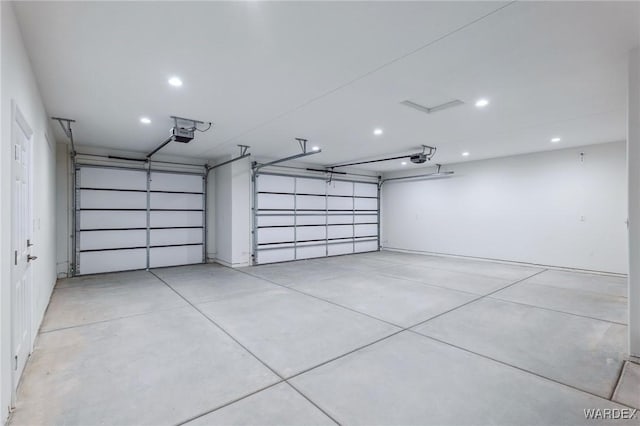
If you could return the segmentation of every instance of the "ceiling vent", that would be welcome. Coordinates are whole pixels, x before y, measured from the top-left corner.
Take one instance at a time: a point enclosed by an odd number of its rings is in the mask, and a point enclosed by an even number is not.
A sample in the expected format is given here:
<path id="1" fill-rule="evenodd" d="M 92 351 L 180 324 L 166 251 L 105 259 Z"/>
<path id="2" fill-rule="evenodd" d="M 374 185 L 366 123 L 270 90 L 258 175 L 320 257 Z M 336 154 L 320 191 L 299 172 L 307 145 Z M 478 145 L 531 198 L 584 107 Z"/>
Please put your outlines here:
<path id="1" fill-rule="evenodd" d="M 429 114 L 458 106 L 465 104 L 460 100 L 457 99 L 441 104 L 429 107 L 407 100 L 400 102 L 401 104 L 406 106 L 428 114 Z"/>

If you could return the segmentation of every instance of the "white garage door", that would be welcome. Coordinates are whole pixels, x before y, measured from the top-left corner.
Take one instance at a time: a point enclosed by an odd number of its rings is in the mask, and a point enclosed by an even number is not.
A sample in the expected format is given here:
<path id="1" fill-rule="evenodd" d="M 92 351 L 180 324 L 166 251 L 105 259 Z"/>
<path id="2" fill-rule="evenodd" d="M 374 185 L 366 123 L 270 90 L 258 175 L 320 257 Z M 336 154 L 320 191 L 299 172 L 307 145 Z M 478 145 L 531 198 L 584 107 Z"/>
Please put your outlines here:
<path id="1" fill-rule="evenodd" d="M 75 242 L 76 256 L 75 275 L 198 263 L 204 262 L 204 199 L 202 174 L 193 174 L 113 168 L 94 166 L 80 166 L 76 171 L 76 223 Z"/>
<path id="2" fill-rule="evenodd" d="M 329 183 L 324 179 L 296 176 L 286 176 L 263 173 L 257 175 L 254 187 L 254 263 L 259 264 L 371 251 L 378 250 L 379 197 L 377 183 L 334 180 Z"/>

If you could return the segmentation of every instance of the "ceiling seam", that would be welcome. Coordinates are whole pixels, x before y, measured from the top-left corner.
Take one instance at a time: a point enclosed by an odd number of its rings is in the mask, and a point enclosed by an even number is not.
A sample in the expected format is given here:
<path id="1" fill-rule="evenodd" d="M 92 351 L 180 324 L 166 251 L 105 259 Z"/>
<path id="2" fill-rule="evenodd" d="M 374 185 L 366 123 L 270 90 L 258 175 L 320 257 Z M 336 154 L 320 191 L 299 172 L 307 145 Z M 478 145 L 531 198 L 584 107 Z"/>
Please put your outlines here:
<path id="1" fill-rule="evenodd" d="M 372 70 L 366 72 L 328 91 L 314 97 L 276 116 L 256 125 L 251 128 L 236 135 L 224 141 L 220 144 L 202 152 L 198 155 L 203 155 L 227 145 L 235 141 L 239 138 L 280 119 L 319 100 L 324 98 L 376 73 L 377 72 L 413 55 L 451 36 L 456 34 L 518 2 L 518 0 L 513 0 L 495 9 L 428 42 L 402 55 L 380 65 Z"/>

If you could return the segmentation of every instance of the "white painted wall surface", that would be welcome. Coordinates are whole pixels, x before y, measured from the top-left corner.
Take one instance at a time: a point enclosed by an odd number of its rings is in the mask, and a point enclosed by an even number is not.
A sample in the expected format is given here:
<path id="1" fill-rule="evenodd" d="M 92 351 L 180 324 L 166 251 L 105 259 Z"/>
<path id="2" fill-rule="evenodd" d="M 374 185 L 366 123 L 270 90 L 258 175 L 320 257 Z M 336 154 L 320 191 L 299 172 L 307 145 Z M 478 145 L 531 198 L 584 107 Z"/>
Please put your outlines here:
<path id="1" fill-rule="evenodd" d="M 56 240 L 56 251 L 57 277 L 64 278 L 68 276 L 71 256 L 71 226 L 70 222 L 71 218 L 70 211 L 71 207 L 71 167 L 70 148 L 68 144 L 64 143 L 58 143 L 56 148 L 56 229 L 57 233 Z"/>
<path id="2" fill-rule="evenodd" d="M 251 245 L 251 185 L 250 178 L 251 172 L 250 159 L 243 159 L 221 167 L 215 170 L 215 234 L 216 260 L 227 266 L 236 267 L 246 266 L 250 265 Z M 231 159 L 230 157 L 219 161 Z"/>
<path id="3" fill-rule="evenodd" d="M 10 236 L 11 224 L 11 169 L 10 156 L 12 148 L 11 135 L 11 101 L 15 101 L 34 132 L 33 141 L 33 169 L 34 245 L 33 254 L 39 258 L 33 265 L 33 311 L 32 336 L 35 337 L 51 294 L 56 279 L 55 230 L 55 142 L 52 138 L 49 117 L 44 108 L 15 17 L 12 4 L 8 2 L 0 2 L 1 14 L 1 122 L 0 146 L 2 152 L 0 172 L 0 327 L 0 424 L 7 418 L 11 395 L 11 350 L 10 346 L 11 326 L 10 306 L 11 242 Z M 48 141 L 46 135 L 50 135 Z"/>
<path id="4" fill-rule="evenodd" d="M 228 266 L 232 265 L 232 220 L 231 167 L 223 166 L 216 169 L 210 174 L 214 176 L 216 214 L 214 219 L 215 227 L 216 254 L 215 259 Z"/>
<path id="5" fill-rule="evenodd" d="M 248 266 L 251 261 L 251 249 L 252 245 L 251 232 L 251 199 L 252 195 L 251 188 L 251 160 L 249 158 L 237 161 L 231 164 L 232 168 L 231 172 L 233 200 L 232 206 L 233 226 L 233 245 L 232 254 L 234 267 Z"/>
<path id="6" fill-rule="evenodd" d="M 442 170 L 455 170 L 454 177 L 413 182 L 389 182 L 384 184 L 382 192 L 382 246 L 389 248 L 467 256 L 627 274 L 626 186 L 626 158 L 624 141 L 591 146 L 449 165 Z M 425 173 L 431 169 L 419 169 L 418 173 Z"/>
<path id="7" fill-rule="evenodd" d="M 629 60 L 628 113 L 628 186 L 629 190 L 628 201 L 629 228 L 628 232 L 629 244 L 629 291 L 628 295 L 629 305 L 629 349 L 632 356 L 640 359 L 640 47 L 637 47 L 630 52 Z"/>

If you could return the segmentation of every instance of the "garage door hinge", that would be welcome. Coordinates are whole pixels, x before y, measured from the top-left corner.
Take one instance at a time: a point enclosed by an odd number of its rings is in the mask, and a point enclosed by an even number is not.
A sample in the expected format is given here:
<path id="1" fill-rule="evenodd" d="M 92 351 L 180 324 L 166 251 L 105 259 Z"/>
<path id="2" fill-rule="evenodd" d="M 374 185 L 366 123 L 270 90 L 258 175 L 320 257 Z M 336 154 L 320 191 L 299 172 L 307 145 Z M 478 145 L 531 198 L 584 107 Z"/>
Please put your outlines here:
<path id="1" fill-rule="evenodd" d="M 17 266 L 18 262 L 17 263 L 18 257 L 18 252 L 16 249 L 14 252 L 14 265 Z"/>
<path id="2" fill-rule="evenodd" d="M 18 357 L 16 354 L 14 357 L 14 361 L 13 370 L 16 371 L 18 367 Z"/>

